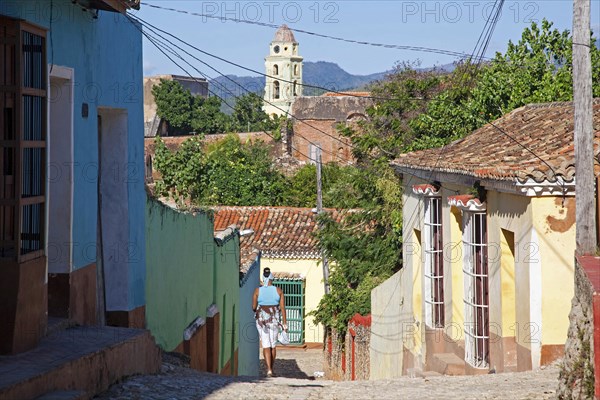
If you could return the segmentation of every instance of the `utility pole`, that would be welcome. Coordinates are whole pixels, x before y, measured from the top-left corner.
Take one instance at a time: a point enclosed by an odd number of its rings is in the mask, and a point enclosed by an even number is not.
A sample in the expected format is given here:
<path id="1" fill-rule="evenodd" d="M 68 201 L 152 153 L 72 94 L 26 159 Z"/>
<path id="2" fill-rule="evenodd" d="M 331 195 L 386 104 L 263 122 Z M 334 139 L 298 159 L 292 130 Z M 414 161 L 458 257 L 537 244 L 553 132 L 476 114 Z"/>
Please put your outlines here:
<path id="1" fill-rule="evenodd" d="M 321 150 L 320 145 L 317 145 L 316 154 L 316 166 L 317 188 L 317 217 L 323 212 L 322 195 L 322 169 Z M 328 261 L 324 250 L 321 250 L 322 256 L 323 273 L 324 283 L 324 290 L 325 294 L 329 294 L 329 272 Z"/>
<path id="2" fill-rule="evenodd" d="M 576 255 L 593 255 L 596 251 L 596 233 L 594 175 L 593 152 L 593 120 L 592 87 L 590 29 L 590 18 L 591 0 L 574 0 L 573 7 L 573 70 L 575 161 L 576 191 Z"/>

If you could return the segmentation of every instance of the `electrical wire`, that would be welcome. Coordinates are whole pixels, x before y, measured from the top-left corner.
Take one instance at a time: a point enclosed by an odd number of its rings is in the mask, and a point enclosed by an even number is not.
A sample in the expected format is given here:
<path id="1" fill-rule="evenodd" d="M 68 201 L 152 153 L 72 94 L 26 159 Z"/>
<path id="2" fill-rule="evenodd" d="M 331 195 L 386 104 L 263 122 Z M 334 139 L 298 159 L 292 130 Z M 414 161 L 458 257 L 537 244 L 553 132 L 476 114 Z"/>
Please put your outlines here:
<path id="1" fill-rule="evenodd" d="M 350 39 L 328 35 L 296 28 L 290 28 L 292 31 L 313 36 L 339 41 L 355 44 L 393 49 L 419 52 L 432 53 L 457 57 L 466 57 L 468 54 L 451 50 L 432 48 L 421 46 L 402 45 L 378 43 Z M 160 6 L 144 2 L 142 2 L 143 5 L 152 8 L 199 17 L 215 19 L 223 21 L 229 21 L 278 29 L 279 25 L 247 20 L 199 13 Z"/>
<path id="2" fill-rule="evenodd" d="M 289 112 L 271 102 L 263 100 L 268 104 L 283 112 L 293 119 L 333 139 L 346 146 L 349 146 L 348 142 L 326 132 L 303 120 L 298 118 Z M 250 93 L 251 91 L 231 78 L 225 75 L 209 64 L 186 52 L 191 57 L 201 62 L 216 72 L 223 77 L 227 79 L 247 92 Z M 138 17 L 130 16 L 130 17 L 137 21 L 155 34 L 164 39 L 163 35 L 158 34 L 152 25 L 148 24 L 153 28 L 148 27 L 145 21 Z M 342 161 L 351 164 L 351 161 L 345 159 L 338 154 L 324 149 L 320 149 L 324 152 L 328 153 Z M 320 145 L 309 140 L 301 135 L 297 134 L 295 135 L 314 145 L 320 147 Z M 167 41 L 179 49 L 184 50 L 169 40 L 165 39 Z M 181 42 L 190 46 L 189 44 L 181 39 L 177 39 Z M 220 98 L 216 93 L 215 95 Z M 312 158 L 308 157 L 306 158 L 310 159 Z"/>

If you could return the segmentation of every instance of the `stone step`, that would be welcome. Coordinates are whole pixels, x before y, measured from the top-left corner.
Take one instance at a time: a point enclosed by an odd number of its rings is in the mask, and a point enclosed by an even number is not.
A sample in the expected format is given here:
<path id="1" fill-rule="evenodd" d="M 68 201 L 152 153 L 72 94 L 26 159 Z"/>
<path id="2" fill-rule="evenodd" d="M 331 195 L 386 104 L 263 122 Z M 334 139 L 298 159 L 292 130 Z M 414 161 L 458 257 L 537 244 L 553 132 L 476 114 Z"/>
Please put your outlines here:
<path id="1" fill-rule="evenodd" d="M 459 357 L 453 353 L 440 353 L 433 356 L 430 370 L 445 375 L 465 375 L 465 362 Z"/>
<path id="2" fill-rule="evenodd" d="M 440 373 L 435 371 L 426 371 L 422 373 L 422 375 L 424 378 L 433 377 L 437 377 L 444 376 Z"/>
<path id="3" fill-rule="evenodd" d="M 106 390 L 110 385 L 130 375 L 154 373 L 158 371 L 161 359 L 160 352 L 149 331 L 134 329 L 110 327 L 88 327 L 78 326 L 63 330 L 59 330 L 41 340 L 37 347 L 27 352 L 0 358 L 0 399 L 34 399 L 62 391 L 85 391 L 84 399 L 90 398 L 97 393 Z"/>
<path id="4" fill-rule="evenodd" d="M 55 391 L 53 392 L 47 393 L 41 396 L 36 398 L 35 400 L 82 400 L 87 399 L 87 394 L 83 391 Z"/>

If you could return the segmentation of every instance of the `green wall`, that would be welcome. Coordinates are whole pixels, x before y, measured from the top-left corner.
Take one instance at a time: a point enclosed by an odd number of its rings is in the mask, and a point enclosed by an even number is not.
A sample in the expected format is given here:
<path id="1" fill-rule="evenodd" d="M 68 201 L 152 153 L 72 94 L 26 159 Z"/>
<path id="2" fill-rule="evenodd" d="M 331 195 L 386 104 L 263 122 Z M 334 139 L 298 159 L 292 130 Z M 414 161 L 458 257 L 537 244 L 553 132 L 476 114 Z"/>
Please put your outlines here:
<path id="1" fill-rule="evenodd" d="M 221 243 L 217 242 L 214 260 L 215 264 L 216 278 L 216 303 L 220 312 L 221 318 L 221 332 L 219 365 L 221 370 L 230 358 L 238 345 L 239 337 L 239 295 L 240 291 L 239 284 L 239 265 L 240 261 L 239 254 L 239 234 L 229 236 Z M 237 268 L 230 268 L 233 264 Z"/>
<path id="2" fill-rule="evenodd" d="M 183 330 L 198 317 L 206 318 L 206 309 L 215 302 L 221 315 L 221 328 L 219 370 L 228 362 L 238 343 L 239 301 L 239 236 L 236 230 L 222 240 L 215 240 L 213 230 L 213 222 L 207 214 L 201 211 L 193 213 L 179 212 L 153 199 L 148 199 L 146 217 L 146 250 L 147 268 L 146 289 L 146 311 L 147 327 L 152 333 L 158 345 L 165 351 L 173 351 L 183 340 Z"/>

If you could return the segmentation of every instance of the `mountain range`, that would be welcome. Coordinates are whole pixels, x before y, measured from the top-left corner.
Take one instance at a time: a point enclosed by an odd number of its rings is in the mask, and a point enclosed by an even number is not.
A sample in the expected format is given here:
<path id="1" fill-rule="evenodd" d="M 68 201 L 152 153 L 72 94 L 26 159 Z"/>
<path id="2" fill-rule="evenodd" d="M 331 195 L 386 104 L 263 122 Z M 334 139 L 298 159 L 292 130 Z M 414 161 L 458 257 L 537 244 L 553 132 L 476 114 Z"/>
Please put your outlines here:
<path id="1" fill-rule="evenodd" d="M 389 71 L 365 75 L 355 75 L 348 72 L 341 68 L 338 64 L 330 62 L 321 61 L 317 62 L 303 62 L 303 83 L 334 91 L 339 91 L 359 88 L 364 87 L 372 82 L 382 79 Z M 248 90 L 262 95 L 265 85 L 265 76 L 247 76 L 227 75 L 216 78 L 210 81 L 210 90 L 225 99 L 244 94 Z M 317 95 L 322 93 L 326 90 L 305 86 L 303 95 Z M 240 88 L 240 85 L 246 89 Z"/>
<path id="2" fill-rule="evenodd" d="M 364 75 L 355 75 L 346 71 L 337 64 L 332 62 L 320 61 L 316 62 L 303 62 L 303 82 L 304 86 L 303 95 L 319 95 L 326 91 L 339 91 L 358 90 L 363 89 L 371 83 L 381 79 L 393 71 L 387 71 Z M 265 76 L 248 76 L 226 75 L 214 79 L 210 81 L 210 90 L 225 100 L 242 95 L 249 91 L 262 95 L 265 85 Z M 447 71 L 453 71 L 454 65 L 452 64 L 439 66 L 440 69 Z"/>

